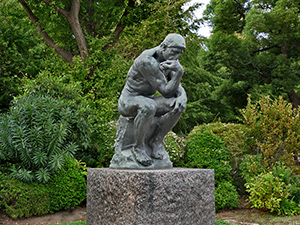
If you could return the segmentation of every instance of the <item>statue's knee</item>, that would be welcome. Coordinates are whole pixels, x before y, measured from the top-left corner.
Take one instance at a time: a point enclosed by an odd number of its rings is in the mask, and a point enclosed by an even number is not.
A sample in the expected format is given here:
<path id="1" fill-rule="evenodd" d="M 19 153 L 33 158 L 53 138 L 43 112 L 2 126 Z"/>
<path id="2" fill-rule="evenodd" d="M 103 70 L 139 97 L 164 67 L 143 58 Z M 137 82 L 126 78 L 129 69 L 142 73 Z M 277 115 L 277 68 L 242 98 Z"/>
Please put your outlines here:
<path id="1" fill-rule="evenodd" d="M 140 108 L 140 113 L 141 113 L 148 116 L 154 116 L 156 112 L 157 108 L 157 105 L 155 104 L 147 104 L 149 105 L 144 105 L 144 106 Z"/>

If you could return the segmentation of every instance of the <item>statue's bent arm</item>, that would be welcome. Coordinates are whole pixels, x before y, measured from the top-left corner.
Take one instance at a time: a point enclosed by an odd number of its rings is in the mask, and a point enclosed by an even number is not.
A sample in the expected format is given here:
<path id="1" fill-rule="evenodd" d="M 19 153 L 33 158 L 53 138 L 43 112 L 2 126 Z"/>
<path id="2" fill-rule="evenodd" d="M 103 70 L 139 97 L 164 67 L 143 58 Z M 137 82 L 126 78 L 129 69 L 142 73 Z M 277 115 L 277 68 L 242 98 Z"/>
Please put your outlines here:
<path id="1" fill-rule="evenodd" d="M 159 69 L 159 64 L 153 57 L 149 57 L 149 58 L 142 60 L 141 64 L 140 65 L 140 70 L 142 74 L 148 81 L 163 97 L 168 98 L 174 97 L 178 89 L 183 72 L 183 70 L 174 71 L 175 73 L 170 81 L 167 81 L 165 76 L 163 72 Z"/>

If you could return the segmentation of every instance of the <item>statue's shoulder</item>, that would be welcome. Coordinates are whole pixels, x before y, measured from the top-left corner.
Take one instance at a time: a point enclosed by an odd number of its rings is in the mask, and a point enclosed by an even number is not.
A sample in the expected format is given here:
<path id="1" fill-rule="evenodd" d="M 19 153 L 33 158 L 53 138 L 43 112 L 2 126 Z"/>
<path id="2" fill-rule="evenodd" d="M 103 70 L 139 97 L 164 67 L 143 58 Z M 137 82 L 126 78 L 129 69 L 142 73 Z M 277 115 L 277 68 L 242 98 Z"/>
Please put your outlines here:
<path id="1" fill-rule="evenodd" d="M 140 56 L 134 61 L 139 64 L 150 63 L 155 61 L 156 63 L 155 55 L 157 51 L 157 47 L 154 48 L 145 50 L 140 54 Z"/>

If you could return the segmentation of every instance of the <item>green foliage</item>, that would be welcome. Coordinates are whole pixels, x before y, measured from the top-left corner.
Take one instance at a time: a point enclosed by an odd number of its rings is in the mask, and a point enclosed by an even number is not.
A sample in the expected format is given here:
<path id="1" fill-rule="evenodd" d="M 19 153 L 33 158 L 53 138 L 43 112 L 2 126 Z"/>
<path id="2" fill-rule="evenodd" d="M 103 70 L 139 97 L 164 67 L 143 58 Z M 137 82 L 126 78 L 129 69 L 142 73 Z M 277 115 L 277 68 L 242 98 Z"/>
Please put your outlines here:
<path id="1" fill-rule="evenodd" d="M 34 77 L 39 71 L 39 70 L 44 68 L 45 60 L 52 54 L 37 36 L 37 32 L 36 28 L 30 25 L 26 19 L 27 15 L 22 9 L 19 3 L 14 0 L 0 2 L 0 25 L 1 29 L 0 36 L 0 49 L 1 53 L 0 64 L 1 69 L 0 72 L 0 111 L 4 111 L 8 110 L 9 104 L 13 97 L 20 93 L 18 89 L 20 82 L 20 78 L 27 76 Z"/>
<path id="2" fill-rule="evenodd" d="M 184 159 L 185 145 L 185 143 L 184 138 L 179 136 L 175 133 L 171 131 L 165 136 L 164 140 L 165 146 L 165 147 L 170 157 L 170 160 L 173 162 L 173 166 L 178 167 L 180 167 L 181 166 Z"/>
<path id="3" fill-rule="evenodd" d="M 29 217 L 35 215 L 42 215 L 62 209 L 72 209 L 77 205 L 81 204 L 86 198 L 86 168 L 85 164 L 73 159 L 67 161 L 64 169 L 57 171 L 53 173 L 49 182 L 45 184 L 36 182 L 27 183 L 10 178 L 7 175 L 0 179 L 0 199 L 1 200 L 0 208 L 12 218 L 16 218 Z"/>
<path id="4" fill-rule="evenodd" d="M 230 155 L 226 147 L 224 142 L 219 137 L 212 133 L 207 131 L 201 132 L 199 127 L 195 127 L 195 129 L 187 136 L 186 141 L 186 151 L 184 161 L 186 167 L 191 168 L 201 168 L 214 169 L 215 173 L 216 202 L 216 209 L 220 210 L 220 209 L 228 207 L 229 208 L 234 208 L 238 206 L 238 196 L 237 192 L 235 188 L 232 184 L 232 179 L 230 175 L 232 169 L 229 162 L 230 160 Z"/>
<path id="5" fill-rule="evenodd" d="M 252 103 L 251 99 L 249 96 L 247 107 L 241 110 L 241 113 L 243 117 L 243 122 L 248 126 L 250 134 L 256 141 L 258 149 L 253 149 L 253 154 L 261 153 L 262 161 L 262 166 L 267 169 L 272 167 L 278 161 L 282 162 L 287 166 L 295 168 L 294 155 L 299 152 L 300 145 L 299 141 L 300 135 L 300 121 L 299 112 L 292 109 L 292 106 L 281 97 L 272 101 L 269 96 L 261 98 L 257 103 Z"/>
<path id="6" fill-rule="evenodd" d="M 98 137 L 98 141 L 95 143 L 97 151 L 96 150 L 97 158 L 97 167 L 109 167 L 110 163 L 110 161 L 112 158 L 114 154 L 114 145 L 116 136 L 117 128 L 117 123 L 116 121 L 112 121 L 104 124 L 99 124 L 97 128 L 99 131 L 100 136 Z"/>
<path id="7" fill-rule="evenodd" d="M 185 166 L 189 168 L 200 168 L 215 169 L 215 181 L 216 185 L 225 181 L 230 181 L 231 179 L 230 175 L 231 167 L 229 163 L 230 157 L 229 153 L 226 148 L 224 142 L 218 137 L 212 133 L 208 132 L 198 132 L 198 126 L 186 137 L 186 145 Z"/>
<path id="8" fill-rule="evenodd" d="M 294 106 L 297 107 L 299 98 L 297 94 L 299 91 L 299 61 L 300 57 L 299 50 L 300 42 L 299 30 L 300 20 L 298 15 L 300 6 L 296 0 L 259 0 L 251 1 L 247 0 L 235 1 L 230 1 L 212 0 L 204 13 L 204 19 L 210 23 L 213 29 L 212 34 L 205 44 L 206 51 L 199 52 L 205 69 L 215 76 L 219 76 L 223 78 L 222 84 L 217 87 L 212 95 L 219 99 L 225 107 L 229 108 L 238 116 L 238 110 L 246 105 L 247 94 L 251 93 L 255 100 L 261 95 L 268 95 L 276 97 L 283 96 L 293 102 Z M 220 117 L 224 118 L 221 113 Z M 296 92 L 296 96 L 292 94 Z"/>
<path id="9" fill-rule="evenodd" d="M 240 165 L 241 173 L 242 177 L 247 181 L 245 182 L 250 182 L 254 177 L 264 172 L 266 168 L 263 166 L 262 159 L 262 155 L 258 154 L 259 155 L 246 155 L 244 159 L 241 163 Z"/>
<path id="10" fill-rule="evenodd" d="M 266 210 L 271 212 L 278 213 L 278 215 L 285 213 L 282 208 L 281 203 L 284 199 L 287 199 L 290 195 L 289 191 L 289 187 L 279 178 L 275 176 L 271 171 L 267 173 L 263 173 L 251 179 L 250 183 L 247 183 L 246 186 L 247 190 L 250 194 L 249 200 L 253 205 L 253 207 L 260 209 Z"/>
<path id="11" fill-rule="evenodd" d="M 253 139 L 249 137 L 248 133 L 248 129 L 245 125 L 236 123 L 232 123 L 212 122 L 214 123 L 205 124 L 198 126 L 197 131 L 200 132 L 205 132 L 203 131 L 211 132 L 221 138 L 230 154 L 230 158 L 231 164 L 233 168 L 237 168 L 239 163 L 243 160 L 241 159 L 245 154 L 250 152 L 250 151 L 253 146 Z"/>
<path id="12" fill-rule="evenodd" d="M 70 109 L 72 113 L 69 117 L 68 120 L 70 127 L 71 132 L 68 134 L 71 141 L 76 143 L 81 149 L 85 149 L 89 147 L 91 143 L 90 134 L 92 131 L 91 123 L 93 123 L 97 120 L 96 115 L 95 109 L 90 106 L 90 102 L 87 98 L 83 96 L 83 91 L 82 93 L 80 82 L 76 82 L 69 74 L 63 74 L 59 76 L 52 73 L 46 70 L 39 73 L 35 79 L 23 79 L 23 91 L 26 95 L 30 94 L 37 95 L 42 95 L 49 96 L 57 100 L 60 105 L 55 107 L 57 107 Z"/>
<path id="13" fill-rule="evenodd" d="M 231 182 L 223 182 L 219 184 L 215 191 L 215 203 L 216 211 L 218 211 L 225 208 L 233 209 L 238 207 L 239 206 L 238 199 L 239 196 L 235 187 Z"/>
<path id="14" fill-rule="evenodd" d="M 78 147 L 73 141 L 71 130 L 74 123 L 81 119 L 75 110 L 66 105 L 65 101 L 56 99 L 46 95 L 36 94 L 32 93 L 20 97 L 16 100 L 7 115 L 1 115 L 0 126 L 0 151 L 1 160 L 12 162 L 17 165 L 12 167 L 12 176 L 20 180 L 28 182 L 36 180 L 40 182 L 47 182 L 50 178 L 50 173 L 63 168 L 67 158 L 73 157 Z"/>
<path id="15" fill-rule="evenodd" d="M 7 178 L 0 180 L 0 198 L 2 201 L 2 207 L 0 204 L 0 208 L 4 208 L 4 212 L 8 214 L 11 218 L 31 217 L 30 216 L 47 214 L 50 209 L 50 197 L 46 188 L 42 185 L 36 182 L 32 183 L 26 183 L 16 180 L 5 177 Z"/>
<path id="16" fill-rule="evenodd" d="M 87 175 L 85 163 L 80 162 L 76 160 L 72 159 L 67 161 L 65 168 L 56 172 L 51 178 L 49 182 L 44 185 L 47 189 L 49 193 L 50 199 L 50 212 L 57 211 L 63 209 L 74 209 L 74 207 L 81 204 L 86 198 L 86 175 Z"/>
<path id="17" fill-rule="evenodd" d="M 240 194 L 245 194 L 245 189 L 244 185 L 245 181 L 241 174 L 241 170 L 240 168 L 241 162 L 244 162 L 245 154 L 249 153 L 255 144 L 255 141 L 250 137 L 248 133 L 248 129 L 245 125 L 236 123 L 232 123 L 212 122 L 214 123 L 205 124 L 198 126 L 198 132 L 211 132 L 221 138 L 224 142 L 227 149 L 230 155 L 230 164 L 232 168 L 231 175 L 233 179 L 233 183 Z"/>
<path id="18" fill-rule="evenodd" d="M 217 220 L 219 221 L 216 221 L 216 225 L 232 225 L 232 224 L 221 221 Z"/>

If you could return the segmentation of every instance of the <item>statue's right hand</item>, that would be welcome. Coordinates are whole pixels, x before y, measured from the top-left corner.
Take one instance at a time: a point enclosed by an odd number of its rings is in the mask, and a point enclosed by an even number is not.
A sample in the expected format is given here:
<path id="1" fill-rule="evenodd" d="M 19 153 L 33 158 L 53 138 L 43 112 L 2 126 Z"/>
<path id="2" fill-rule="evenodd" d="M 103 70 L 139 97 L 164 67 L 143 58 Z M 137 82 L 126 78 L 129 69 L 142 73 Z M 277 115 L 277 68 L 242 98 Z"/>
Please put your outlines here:
<path id="1" fill-rule="evenodd" d="M 178 60 L 167 60 L 165 61 L 160 63 L 160 66 L 159 66 L 162 71 L 170 70 L 175 71 L 183 70 L 183 69 Z"/>

